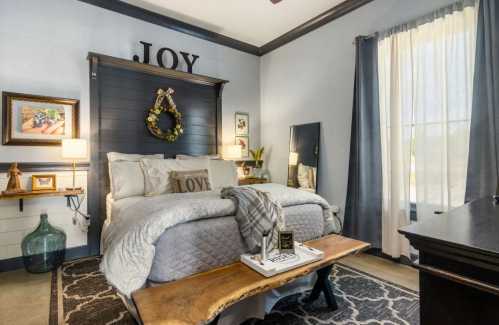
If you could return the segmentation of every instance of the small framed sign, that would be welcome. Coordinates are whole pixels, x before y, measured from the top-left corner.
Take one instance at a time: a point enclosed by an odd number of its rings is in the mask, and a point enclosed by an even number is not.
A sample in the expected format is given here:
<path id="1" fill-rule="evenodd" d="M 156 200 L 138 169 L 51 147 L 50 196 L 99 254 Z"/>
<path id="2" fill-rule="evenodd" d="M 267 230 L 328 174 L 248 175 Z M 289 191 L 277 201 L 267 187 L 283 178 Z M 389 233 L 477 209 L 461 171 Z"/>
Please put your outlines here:
<path id="1" fill-rule="evenodd" d="M 57 190 L 56 181 L 56 177 L 55 173 L 50 175 L 32 175 L 32 191 L 55 191 Z"/>
<path id="2" fill-rule="evenodd" d="M 278 244 L 280 253 L 284 253 L 293 254 L 295 253 L 294 242 L 294 235 L 293 231 L 279 231 L 278 238 Z"/>

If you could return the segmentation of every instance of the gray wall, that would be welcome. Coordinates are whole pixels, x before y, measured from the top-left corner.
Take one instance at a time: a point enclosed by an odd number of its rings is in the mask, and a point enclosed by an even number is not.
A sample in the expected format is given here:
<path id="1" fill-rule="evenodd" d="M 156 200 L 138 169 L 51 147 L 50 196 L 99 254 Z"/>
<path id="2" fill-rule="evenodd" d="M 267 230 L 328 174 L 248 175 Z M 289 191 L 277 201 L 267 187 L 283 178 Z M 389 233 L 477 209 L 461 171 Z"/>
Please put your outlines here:
<path id="1" fill-rule="evenodd" d="M 313 122 L 322 122 L 320 151 L 319 192 L 331 203 L 344 208 L 347 185 L 355 60 L 355 49 L 352 43 L 356 35 L 367 35 L 405 22 L 453 2 L 449 0 L 377 0 L 300 38 L 264 56 L 261 60 L 260 68 L 262 145 L 266 146 L 268 167 L 274 182 L 285 184 L 287 176 L 289 125 Z"/>
<path id="2" fill-rule="evenodd" d="M 250 112 L 251 143 L 256 146 L 260 143 L 259 116 L 260 109 L 259 86 L 259 58 L 251 55 L 122 15 L 74 0 L 0 0 L 0 90 L 30 93 L 52 96 L 76 98 L 81 100 L 81 121 L 82 137 L 89 137 L 89 105 L 88 90 L 89 86 L 87 53 L 91 51 L 131 60 L 133 55 L 143 53 L 139 40 L 154 43 L 152 63 L 156 64 L 155 55 L 157 49 L 164 46 L 200 55 L 200 58 L 194 67 L 194 72 L 231 81 L 225 88 L 223 98 L 223 142 L 234 143 L 234 111 Z M 0 146 L 0 161 L 60 161 L 60 148 L 32 148 Z M 179 68 L 186 71 L 185 64 Z"/>
<path id="3" fill-rule="evenodd" d="M 260 115 L 259 58 L 254 56 L 179 33 L 151 24 L 121 15 L 74 0 L 0 0 L 0 90 L 80 99 L 81 119 L 81 137 L 89 137 L 89 85 L 87 53 L 91 51 L 131 60 L 134 54 L 142 54 L 140 39 L 154 44 L 153 54 L 161 46 L 197 54 L 201 56 L 194 68 L 195 73 L 226 79 L 231 82 L 225 87 L 223 98 L 223 141 L 231 144 L 234 140 L 234 111 L 250 112 L 251 144 L 255 146 L 260 142 Z M 21 255 L 20 245 L 22 238 L 36 226 L 42 209 L 49 213 L 50 222 L 64 229 L 68 236 L 68 248 L 86 245 L 88 235 L 71 223 L 72 212 L 66 208 L 64 198 L 26 200 L 24 212 L 19 212 L 16 201 L 0 201 L 0 259 L 16 257 Z M 59 147 L 17 147 L 0 145 L 0 162 L 56 162 L 61 160 Z M 57 173 L 58 183 L 61 187 L 70 185 L 71 173 Z M 78 172 L 77 185 L 86 187 L 86 172 Z M 0 191 L 5 189 L 7 179 L 4 175 L 0 175 Z M 26 188 L 30 187 L 29 174 L 24 174 L 23 181 Z M 181 69 L 186 70 L 185 64 Z"/>

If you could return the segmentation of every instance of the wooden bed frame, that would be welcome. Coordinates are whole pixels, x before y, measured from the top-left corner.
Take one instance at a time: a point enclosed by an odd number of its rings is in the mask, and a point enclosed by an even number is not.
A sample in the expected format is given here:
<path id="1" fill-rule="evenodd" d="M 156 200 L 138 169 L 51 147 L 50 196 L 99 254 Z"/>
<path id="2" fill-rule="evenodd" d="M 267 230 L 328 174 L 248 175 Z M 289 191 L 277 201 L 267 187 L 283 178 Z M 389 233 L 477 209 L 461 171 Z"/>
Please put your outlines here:
<path id="1" fill-rule="evenodd" d="M 105 216 L 105 197 L 109 191 L 109 183 L 107 153 L 112 151 L 126 153 L 148 154 L 163 153 L 168 158 L 179 154 L 196 155 L 213 154 L 221 151 L 222 92 L 224 85 L 228 81 L 154 66 L 94 53 L 89 53 L 88 58 L 90 65 L 90 167 L 88 179 L 88 198 L 91 221 L 88 236 L 89 255 L 100 255 L 100 235 Z M 154 104 L 157 88 L 172 88 L 175 92 L 173 96 L 178 110 L 183 114 L 184 133 L 176 142 L 170 143 L 153 137 L 146 128 L 145 119 L 148 111 Z"/>

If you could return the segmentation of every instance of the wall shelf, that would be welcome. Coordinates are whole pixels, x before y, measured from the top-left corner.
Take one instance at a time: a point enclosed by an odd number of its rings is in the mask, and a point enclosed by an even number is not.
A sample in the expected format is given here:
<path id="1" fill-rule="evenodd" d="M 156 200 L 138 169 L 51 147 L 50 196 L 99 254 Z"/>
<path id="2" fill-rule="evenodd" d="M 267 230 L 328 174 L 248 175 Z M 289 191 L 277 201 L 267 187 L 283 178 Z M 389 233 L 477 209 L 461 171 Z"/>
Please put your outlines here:
<path id="1" fill-rule="evenodd" d="M 49 197 L 56 197 L 63 196 L 67 198 L 67 204 L 69 207 L 71 203 L 69 198 L 84 194 L 84 190 L 80 189 L 74 190 L 59 189 L 54 191 L 29 191 L 18 193 L 10 193 L 12 194 L 2 193 L 0 196 L 0 200 L 19 200 L 19 211 L 22 212 L 23 210 L 23 199 L 31 199 Z"/>

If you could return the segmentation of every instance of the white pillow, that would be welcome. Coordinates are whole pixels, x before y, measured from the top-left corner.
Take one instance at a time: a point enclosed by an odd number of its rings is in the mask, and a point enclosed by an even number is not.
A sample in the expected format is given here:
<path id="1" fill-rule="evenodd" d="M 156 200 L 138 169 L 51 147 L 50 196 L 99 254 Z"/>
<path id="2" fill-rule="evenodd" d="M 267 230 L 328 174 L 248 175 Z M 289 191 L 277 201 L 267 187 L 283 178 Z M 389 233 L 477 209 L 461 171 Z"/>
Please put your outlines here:
<path id="1" fill-rule="evenodd" d="M 140 160 L 140 165 L 144 173 L 145 179 L 145 186 L 144 190 L 146 196 L 152 196 L 167 193 L 172 193 L 173 191 L 172 185 L 170 181 L 170 172 L 175 171 L 184 171 L 209 169 L 208 160 L 204 159 L 176 160 L 178 159 L 149 159 L 145 158 Z"/>
<path id="2" fill-rule="evenodd" d="M 180 155 L 176 155 L 176 159 L 182 160 L 199 159 L 220 159 L 220 155 L 216 154 L 212 155 L 208 155 L 194 156 L 186 155 L 178 154 Z"/>
<path id="3" fill-rule="evenodd" d="M 209 166 L 210 182 L 213 189 L 217 189 L 230 186 L 238 186 L 238 179 L 237 168 L 234 161 L 219 160 L 209 160 Z"/>
<path id="4" fill-rule="evenodd" d="M 150 155 L 126 154 L 111 152 L 107 154 L 108 158 L 110 185 L 113 200 L 118 200 L 129 197 L 136 196 L 144 196 L 144 175 L 139 163 L 140 159 L 147 157 L 153 159 L 163 159 L 165 155 L 161 154 Z"/>
<path id="5" fill-rule="evenodd" d="M 164 154 L 152 154 L 148 155 L 134 154 L 127 154 L 115 152 L 111 152 L 107 153 L 107 155 L 109 163 L 110 162 L 117 161 L 125 161 L 138 162 L 143 158 L 160 159 L 164 159 Z"/>
<path id="6" fill-rule="evenodd" d="M 129 197 L 136 196 L 144 196 L 144 175 L 139 163 L 138 162 L 122 161 L 114 161 L 109 163 L 111 192 L 114 200 L 118 200 Z"/>

